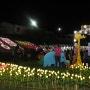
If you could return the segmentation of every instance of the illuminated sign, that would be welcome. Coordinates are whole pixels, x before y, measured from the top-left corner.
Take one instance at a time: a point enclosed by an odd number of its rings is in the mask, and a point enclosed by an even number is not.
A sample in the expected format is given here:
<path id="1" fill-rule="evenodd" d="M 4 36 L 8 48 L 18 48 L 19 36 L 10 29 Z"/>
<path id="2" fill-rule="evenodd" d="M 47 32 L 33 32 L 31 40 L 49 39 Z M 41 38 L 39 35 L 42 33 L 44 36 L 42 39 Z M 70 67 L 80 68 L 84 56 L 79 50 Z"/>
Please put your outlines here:
<path id="1" fill-rule="evenodd" d="M 11 46 L 16 46 L 18 45 L 9 39 L 7 38 L 0 37 L 0 39 L 6 43 Z"/>
<path id="2" fill-rule="evenodd" d="M 18 45 L 9 39 L 7 38 L 0 37 L 0 46 L 5 49 L 8 50 L 12 49 L 10 48 L 12 47 L 16 47 Z"/>
<path id="3" fill-rule="evenodd" d="M 0 46 L 5 49 L 10 50 L 10 47 L 6 45 L 2 42 L 0 40 Z"/>

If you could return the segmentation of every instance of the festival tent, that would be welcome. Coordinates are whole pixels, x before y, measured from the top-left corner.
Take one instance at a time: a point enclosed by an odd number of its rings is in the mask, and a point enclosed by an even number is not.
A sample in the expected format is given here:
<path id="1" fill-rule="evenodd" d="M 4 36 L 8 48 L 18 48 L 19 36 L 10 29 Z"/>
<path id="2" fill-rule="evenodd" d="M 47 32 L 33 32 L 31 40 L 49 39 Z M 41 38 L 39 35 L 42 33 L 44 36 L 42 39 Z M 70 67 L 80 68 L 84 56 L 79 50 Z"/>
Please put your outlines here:
<path id="1" fill-rule="evenodd" d="M 32 49 L 36 51 L 40 49 L 41 49 L 41 47 L 36 45 L 23 45 L 23 47 L 28 49 Z"/>
<path id="2" fill-rule="evenodd" d="M 37 51 L 41 49 L 43 49 L 38 45 L 34 45 L 36 44 L 26 41 L 22 41 L 16 40 L 16 42 L 24 48 L 27 49 L 29 49 Z"/>

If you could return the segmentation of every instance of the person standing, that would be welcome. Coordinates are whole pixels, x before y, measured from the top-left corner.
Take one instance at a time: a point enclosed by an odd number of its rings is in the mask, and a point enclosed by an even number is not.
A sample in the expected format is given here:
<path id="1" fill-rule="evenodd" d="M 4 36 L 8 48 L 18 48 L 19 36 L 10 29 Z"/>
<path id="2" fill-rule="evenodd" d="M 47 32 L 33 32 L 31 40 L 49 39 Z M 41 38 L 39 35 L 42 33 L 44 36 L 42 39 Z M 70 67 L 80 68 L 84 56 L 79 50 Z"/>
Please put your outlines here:
<path id="1" fill-rule="evenodd" d="M 65 54 L 66 60 L 66 69 L 68 69 L 70 65 L 71 58 L 70 54 L 70 50 L 68 48 Z"/>
<path id="2" fill-rule="evenodd" d="M 58 43 L 54 49 L 55 53 L 55 66 L 58 67 L 58 63 L 59 63 L 59 67 L 61 67 L 61 64 L 60 59 L 62 50 L 60 45 Z"/>

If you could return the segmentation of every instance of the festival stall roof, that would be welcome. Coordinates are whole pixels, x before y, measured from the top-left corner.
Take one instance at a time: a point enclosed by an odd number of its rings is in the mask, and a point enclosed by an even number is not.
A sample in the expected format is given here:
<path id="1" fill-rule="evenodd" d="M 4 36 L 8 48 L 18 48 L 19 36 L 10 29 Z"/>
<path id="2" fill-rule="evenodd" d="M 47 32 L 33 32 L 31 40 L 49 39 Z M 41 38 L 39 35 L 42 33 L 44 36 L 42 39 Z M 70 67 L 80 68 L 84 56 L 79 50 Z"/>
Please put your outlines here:
<path id="1" fill-rule="evenodd" d="M 13 41 L 8 38 L 0 37 L 0 51 L 3 52 L 7 52 L 11 50 L 12 48 L 17 46 L 17 44 L 13 42 Z"/>
<path id="2" fill-rule="evenodd" d="M 25 41 L 16 41 L 18 44 L 27 49 L 29 49 L 38 50 L 42 48 L 38 45 L 36 45 L 33 43 Z"/>
<path id="3" fill-rule="evenodd" d="M 41 49 L 41 47 L 36 45 L 23 45 L 24 48 L 30 49 L 37 50 Z"/>

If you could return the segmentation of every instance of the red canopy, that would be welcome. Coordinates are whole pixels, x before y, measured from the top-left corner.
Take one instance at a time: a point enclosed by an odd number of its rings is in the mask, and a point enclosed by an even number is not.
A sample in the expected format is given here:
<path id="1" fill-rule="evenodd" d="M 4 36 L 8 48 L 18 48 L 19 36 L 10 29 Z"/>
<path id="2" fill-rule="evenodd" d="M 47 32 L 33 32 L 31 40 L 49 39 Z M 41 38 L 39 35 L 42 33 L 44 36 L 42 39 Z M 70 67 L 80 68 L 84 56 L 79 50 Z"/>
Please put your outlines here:
<path id="1" fill-rule="evenodd" d="M 41 47 L 36 45 L 24 45 L 25 48 L 30 49 L 38 50 L 42 48 Z"/>

